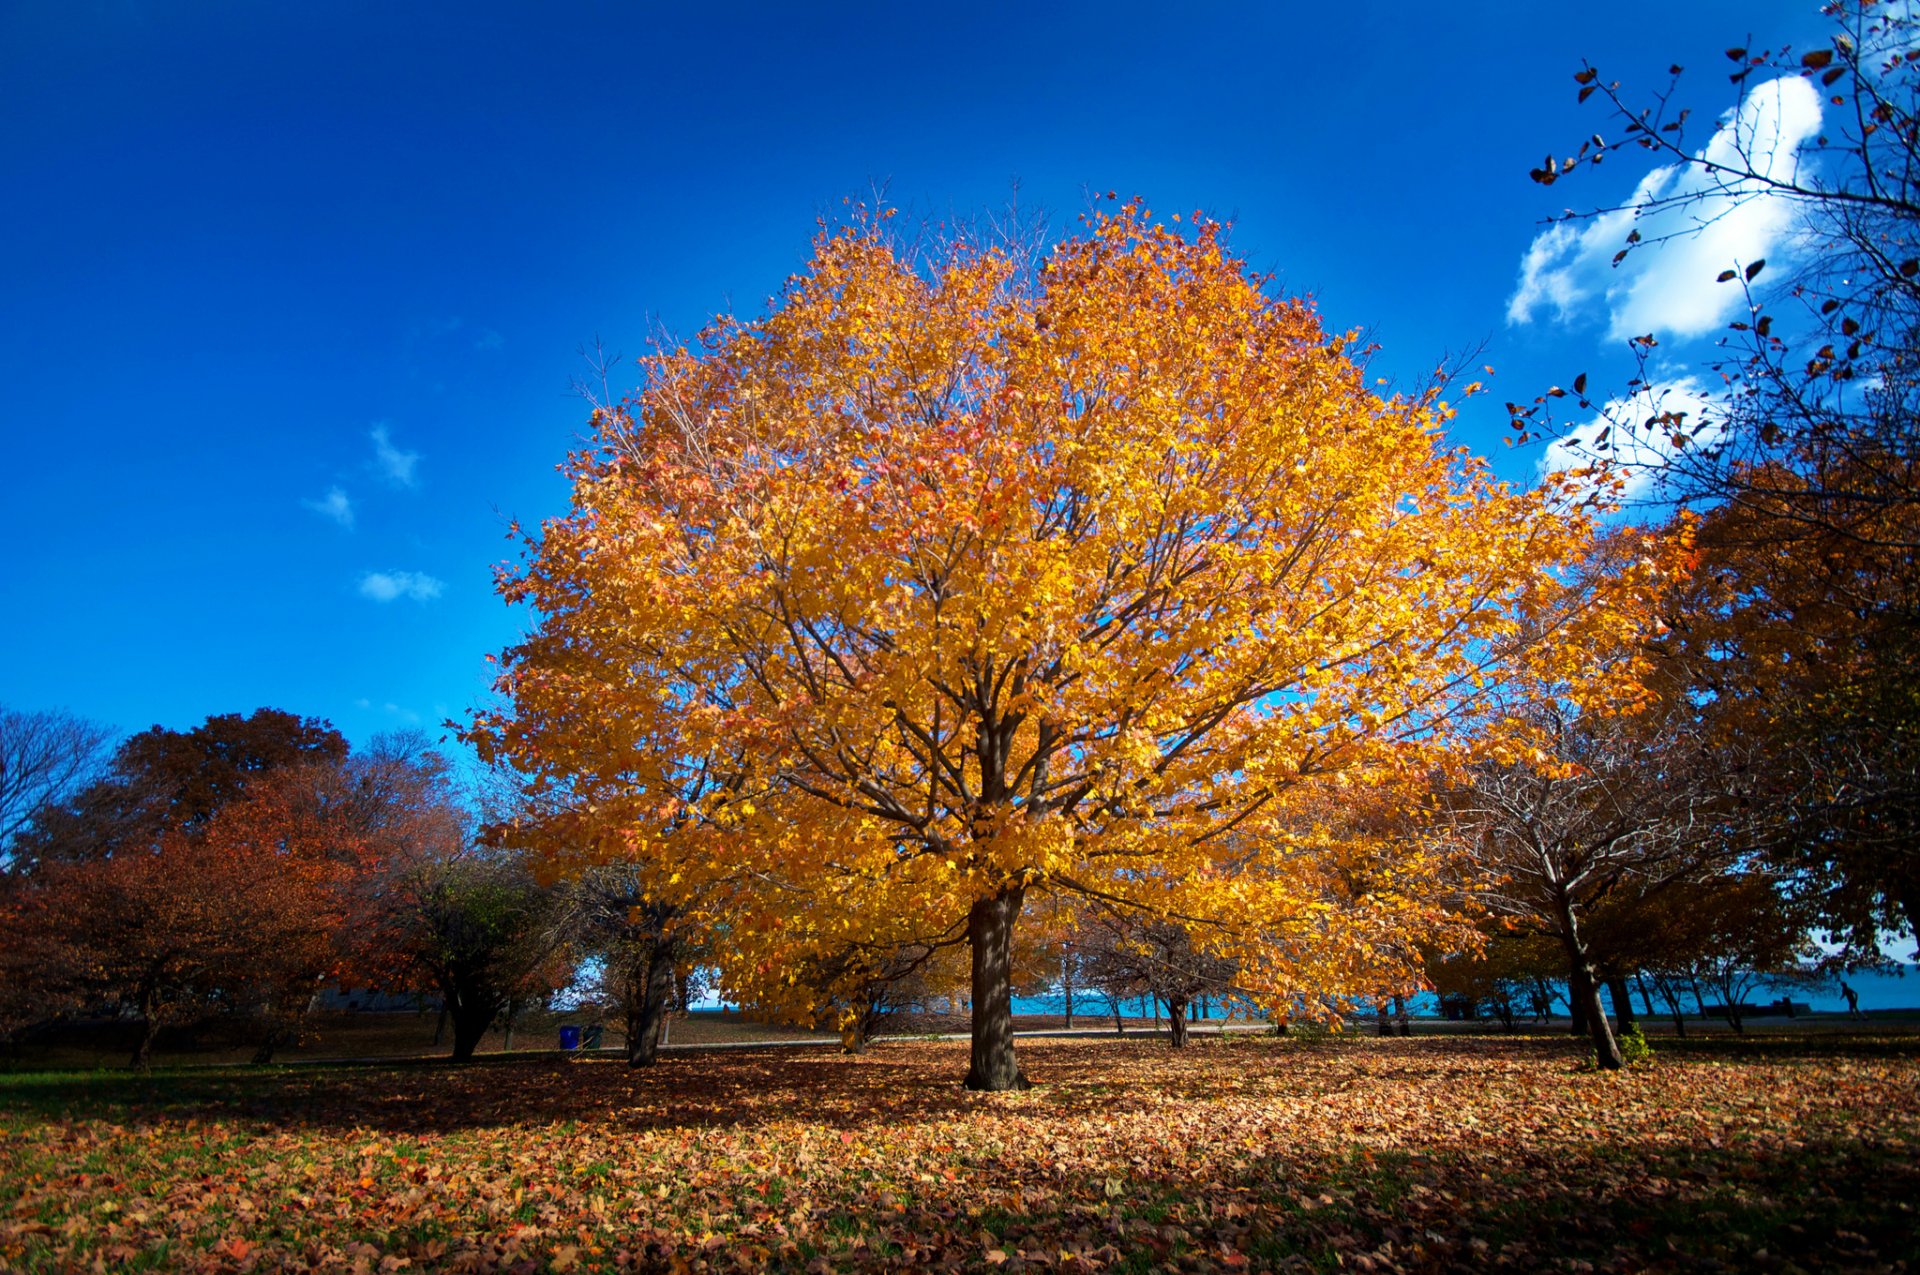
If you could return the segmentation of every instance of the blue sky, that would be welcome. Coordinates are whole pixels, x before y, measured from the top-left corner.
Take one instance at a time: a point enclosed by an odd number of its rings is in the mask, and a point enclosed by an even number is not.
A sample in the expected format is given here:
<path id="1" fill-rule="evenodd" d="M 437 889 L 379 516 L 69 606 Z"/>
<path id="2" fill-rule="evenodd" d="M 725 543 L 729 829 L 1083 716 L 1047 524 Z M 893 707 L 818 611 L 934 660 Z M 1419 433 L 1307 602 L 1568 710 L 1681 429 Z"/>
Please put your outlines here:
<path id="1" fill-rule="evenodd" d="M 804 259 L 815 219 L 879 187 L 911 214 L 968 216 L 1018 200 L 1068 231 L 1091 190 L 1141 194 L 1160 213 L 1198 209 L 1232 221 L 1235 249 L 1287 291 L 1314 293 L 1331 327 L 1365 327 L 1384 347 L 1374 367 L 1403 382 L 1482 340 L 1497 378 L 1457 424 L 1458 439 L 1527 481 L 1540 455 L 1505 450 L 1500 406 L 1590 369 L 1597 387 L 1626 377 L 1622 325 L 1652 314 L 1679 370 L 1719 322 L 1707 261 L 1766 247 L 1767 228 L 1641 264 L 1632 293 L 1598 267 L 1622 231 L 1541 241 L 1541 219 L 1567 206 L 1626 200 L 1646 169 L 1625 152 L 1575 183 L 1535 187 L 1526 171 L 1602 125 L 1595 106 L 1576 107 L 1572 77 L 1585 57 L 1628 84 L 1662 85 L 1669 61 L 1687 64 L 1686 98 L 1706 120 L 1735 105 L 1722 48 L 1819 37 L 1814 3 L 1102 6 L 749 5 L 649 10 L 627 5 L 134 3 L 130 0 L 28 0 L 0 9 L 0 484 L 16 549 L 0 590 L 0 704 L 67 709 L 129 731 L 266 705 L 328 718 L 358 742 L 395 725 L 436 726 L 486 696 L 485 654 L 511 641 L 523 622 L 492 595 L 491 565 L 512 554 L 505 522 L 561 513 L 566 490 L 555 472 L 587 415 L 568 387 L 594 337 L 633 356 L 656 324 L 686 335 L 717 311 L 755 312 Z"/>

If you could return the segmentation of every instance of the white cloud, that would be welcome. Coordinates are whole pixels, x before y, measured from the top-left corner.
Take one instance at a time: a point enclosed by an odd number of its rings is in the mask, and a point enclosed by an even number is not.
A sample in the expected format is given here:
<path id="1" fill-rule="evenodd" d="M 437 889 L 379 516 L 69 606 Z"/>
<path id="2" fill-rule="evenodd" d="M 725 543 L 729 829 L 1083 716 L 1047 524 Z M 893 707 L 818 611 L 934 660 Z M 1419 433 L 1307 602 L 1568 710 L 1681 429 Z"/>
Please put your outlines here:
<path id="1" fill-rule="evenodd" d="M 483 330 L 473 343 L 473 349 L 480 351 L 493 351 L 501 349 L 504 345 L 504 336 L 496 330 L 489 328 Z"/>
<path id="2" fill-rule="evenodd" d="M 1766 193 L 1758 181 L 1734 182 L 1696 165 L 1673 165 L 1647 173 L 1623 208 L 1579 224 L 1559 223 L 1538 234 L 1522 260 L 1520 281 L 1507 309 L 1510 324 L 1528 323 L 1544 310 L 1564 323 L 1604 314 L 1611 337 L 1626 338 L 1646 332 L 1695 337 L 1724 325 L 1744 299 L 1737 285 L 1715 283 L 1718 273 L 1783 253 L 1794 228 L 1795 208 L 1790 200 Z M 1750 90 L 1737 110 L 1728 114 L 1698 158 L 1706 165 L 1747 166 L 1767 178 L 1788 182 L 1799 174 L 1800 150 L 1818 134 L 1822 112 L 1818 93 L 1808 81 L 1796 76 L 1771 80 Z M 1615 267 L 1612 261 L 1635 229 L 1646 242 Z"/>
<path id="3" fill-rule="evenodd" d="M 336 486 L 331 488 L 322 499 L 302 499 L 303 506 L 332 520 L 345 529 L 352 530 L 355 520 L 354 510 L 350 499 L 343 489 Z"/>
<path id="4" fill-rule="evenodd" d="M 1721 438 L 1724 428 L 1718 405 L 1694 377 L 1682 377 L 1667 383 L 1647 386 L 1633 395 L 1608 401 L 1596 417 L 1569 430 L 1549 446 L 1539 462 L 1540 475 L 1600 467 L 1605 471 L 1576 481 L 1579 490 L 1592 490 L 1610 477 L 1619 481 L 1618 499 L 1629 501 L 1647 496 L 1657 484 L 1662 470 L 1676 454 L 1674 435 L 1685 433 L 1689 449 L 1712 446 Z"/>
<path id="5" fill-rule="evenodd" d="M 359 587 L 360 596 L 386 604 L 403 597 L 422 602 L 438 598 L 444 591 L 444 582 L 427 574 L 407 571 L 371 572 L 362 577 Z"/>
<path id="6" fill-rule="evenodd" d="M 378 711 L 405 724 L 418 725 L 424 720 L 421 713 L 393 701 L 389 701 L 376 705 L 370 698 L 363 696 L 355 699 L 354 704 L 358 709 L 369 711 Z"/>
<path id="7" fill-rule="evenodd" d="M 382 424 L 372 429 L 369 435 L 374 445 L 376 470 L 389 480 L 399 486 L 412 487 L 416 485 L 415 468 L 420 458 L 420 453 L 402 450 L 392 443 L 386 426 Z"/>

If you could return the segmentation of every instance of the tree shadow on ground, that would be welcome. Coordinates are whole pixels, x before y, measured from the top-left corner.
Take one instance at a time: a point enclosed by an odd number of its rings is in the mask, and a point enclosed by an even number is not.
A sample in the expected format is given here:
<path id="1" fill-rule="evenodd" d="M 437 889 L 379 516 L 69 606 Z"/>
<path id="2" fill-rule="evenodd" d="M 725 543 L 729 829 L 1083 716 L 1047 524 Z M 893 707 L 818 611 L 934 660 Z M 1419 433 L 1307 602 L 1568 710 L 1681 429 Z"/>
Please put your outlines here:
<path id="1" fill-rule="evenodd" d="M 111 1145 L 224 1148 L 166 1192 L 210 1193 L 262 1167 L 248 1156 L 320 1156 L 297 1186 L 376 1218 L 430 1187 L 427 1164 L 472 1181 L 453 1195 L 464 1230 L 390 1241 L 390 1251 L 421 1263 L 513 1264 L 499 1246 L 517 1227 L 520 1188 L 545 1226 L 632 1246 L 638 1268 L 671 1268 L 676 1256 L 798 1268 L 825 1254 L 829 1268 L 1050 1267 L 1469 1270 L 1587 1263 L 1598 1269 L 1886 1269 L 1912 1254 L 1913 1198 L 1920 1198 L 1920 1039 L 1861 1038 L 1858 1052 L 1821 1042 L 1817 1060 L 1793 1052 L 1793 1042 L 1715 1042 L 1639 1074 L 1579 1073 L 1576 1046 L 1562 1039 L 1428 1037 L 1400 1040 L 1274 1038 L 1171 1049 L 1151 1041 L 1022 1041 L 1021 1057 L 1040 1089 L 1021 1095 L 975 1095 L 959 1087 L 964 1043 L 883 1044 L 859 1059 L 808 1049 L 674 1055 L 641 1072 L 613 1060 L 543 1059 L 475 1066 L 345 1067 L 11 1078 L 0 1082 L 0 1108 L 78 1133 L 91 1155 Z M 92 1176 L 38 1187 L 55 1198 L 48 1234 L 122 1188 Z M 808 1240 L 790 1253 L 768 1241 L 776 1221 Z M 1753 1044 L 1776 1048 L 1789 1067 L 1751 1056 Z M 595 1195 L 628 1202 L 609 1215 Z M 1825 1062 L 1816 1084 L 1798 1073 Z"/>

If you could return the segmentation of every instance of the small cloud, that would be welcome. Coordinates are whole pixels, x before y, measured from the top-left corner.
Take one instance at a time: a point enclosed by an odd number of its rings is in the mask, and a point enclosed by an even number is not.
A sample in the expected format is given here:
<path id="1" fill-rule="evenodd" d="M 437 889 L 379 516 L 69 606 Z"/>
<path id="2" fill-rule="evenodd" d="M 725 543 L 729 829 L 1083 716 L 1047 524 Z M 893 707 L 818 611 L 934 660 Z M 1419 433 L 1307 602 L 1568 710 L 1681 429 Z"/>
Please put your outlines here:
<path id="1" fill-rule="evenodd" d="M 375 451 L 375 468 L 388 480 L 402 487 L 412 487 L 416 485 L 415 468 L 420 458 L 420 453 L 402 450 L 392 443 L 387 427 L 383 424 L 371 429 L 369 436 L 373 442 Z"/>
<path id="2" fill-rule="evenodd" d="M 495 330 L 488 328 L 482 330 L 473 343 L 473 348 L 478 351 L 496 351 L 504 346 L 504 338 L 502 334 Z"/>
<path id="3" fill-rule="evenodd" d="M 1686 450 L 1710 448 L 1721 440 L 1725 426 L 1717 404 L 1694 377 L 1684 377 L 1661 385 L 1650 385 L 1634 395 L 1608 401 L 1595 418 L 1569 430 L 1549 446 L 1539 462 L 1540 475 L 1598 468 L 1620 483 L 1616 498 L 1629 502 L 1647 496 L 1658 484 L 1666 467 L 1682 449 L 1673 440 L 1684 435 Z M 1591 488 L 1601 476 L 1597 474 L 1580 485 Z"/>
<path id="4" fill-rule="evenodd" d="M 1646 332 L 1695 337 L 1721 326 L 1745 300 L 1738 287 L 1714 282 L 1722 270 L 1747 266 L 1787 249 L 1795 228 L 1795 205 L 1755 180 L 1736 181 L 1724 174 L 1749 167 L 1765 180 L 1789 183 L 1800 177 L 1801 150 L 1820 132 L 1820 97 L 1806 80 L 1792 75 L 1757 85 L 1723 121 L 1694 164 L 1663 167 L 1645 175 L 1623 208 L 1575 225 L 1562 222 L 1538 234 L 1522 259 L 1519 283 L 1507 307 L 1510 324 L 1527 324 L 1543 311 L 1566 323 L 1595 314 L 1607 317 L 1610 336 L 1623 339 Z M 1614 264 L 1630 233 L 1637 230 L 1646 244 Z"/>
<path id="5" fill-rule="evenodd" d="M 350 530 L 354 527 L 355 516 L 350 497 L 338 486 L 331 488 L 322 499 L 304 499 L 300 502 L 304 507 L 331 519 L 341 527 Z"/>
<path id="6" fill-rule="evenodd" d="M 407 725 L 419 725 L 424 719 L 419 712 L 393 701 L 376 704 L 368 697 L 363 696 L 355 699 L 354 704 L 360 710 L 378 712 Z"/>
<path id="7" fill-rule="evenodd" d="M 415 601 L 424 602 L 440 597 L 444 590 L 444 582 L 427 574 L 407 571 L 371 572 L 362 577 L 359 587 L 360 596 L 382 603 L 388 603 L 404 597 Z"/>

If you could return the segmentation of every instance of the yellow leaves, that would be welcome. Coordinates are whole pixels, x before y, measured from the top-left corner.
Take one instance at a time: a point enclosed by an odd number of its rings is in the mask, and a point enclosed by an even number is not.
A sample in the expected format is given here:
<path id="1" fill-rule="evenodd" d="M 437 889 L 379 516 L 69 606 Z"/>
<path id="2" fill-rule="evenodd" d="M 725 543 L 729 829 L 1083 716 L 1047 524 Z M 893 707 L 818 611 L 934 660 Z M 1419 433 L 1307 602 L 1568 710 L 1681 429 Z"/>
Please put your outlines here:
<path id="1" fill-rule="evenodd" d="M 1450 409 L 1434 399 L 1383 400 L 1305 302 L 1267 297 L 1207 224 L 1171 231 L 1128 202 L 1054 249 L 1037 280 L 1022 277 L 1002 252 L 963 241 L 908 252 L 869 220 L 817 239 L 813 261 L 761 318 L 719 323 L 699 348 L 655 359 L 634 409 L 599 414 L 600 458 L 577 458 L 573 515 L 547 527 L 503 589 L 539 608 L 540 628 L 504 660 L 513 715 L 475 728 L 482 747 L 599 806 L 590 842 L 654 866 L 667 887 L 760 920 L 728 930 L 743 984 L 849 939 L 878 944 L 950 930 L 972 901 L 1016 884 L 1049 890 L 1064 880 L 1129 899 L 1168 891 L 1191 916 L 1312 917 L 1315 940 L 1262 929 L 1241 946 L 1279 995 L 1305 970 L 1378 971 L 1376 931 L 1427 924 L 1376 900 L 1355 904 L 1291 834 L 1298 794 L 1432 765 L 1522 663 L 1585 691 L 1598 676 L 1565 619 L 1564 571 L 1581 556 L 1589 527 L 1542 496 L 1510 491 L 1435 433 Z"/>

